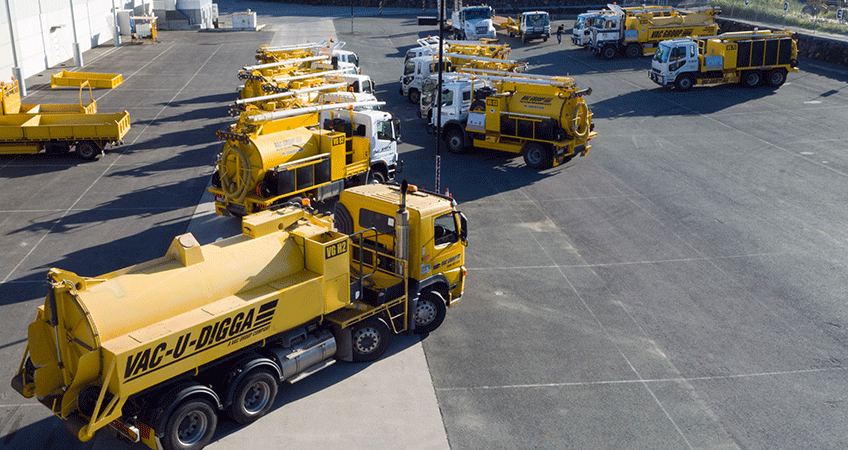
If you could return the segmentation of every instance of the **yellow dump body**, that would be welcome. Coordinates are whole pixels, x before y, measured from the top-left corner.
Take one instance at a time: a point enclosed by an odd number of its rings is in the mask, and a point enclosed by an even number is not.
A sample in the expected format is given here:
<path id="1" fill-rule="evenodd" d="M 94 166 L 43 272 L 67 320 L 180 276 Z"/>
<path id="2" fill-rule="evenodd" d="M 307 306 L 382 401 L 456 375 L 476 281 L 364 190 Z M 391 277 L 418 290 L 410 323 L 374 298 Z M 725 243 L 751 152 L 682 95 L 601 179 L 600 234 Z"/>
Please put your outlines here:
<path id="1" fill-rule="evenodd" d="M 38 151 L 41 143 L 52 141 L 62 141 L 71 142 L 88 140 L 100 143 L 108 143 L 120 141 L 130 129 L 130 120 L 129 113 L 125 111 L 120 113 L 94 114 L 20 114 L 0 116 L 0 153 L 34 153 Z"/>
<path id="2" fill-rule="evenodd" d="M 122 74 L 97 73 L 75 72 L 70 72 L 65 70 L 51 76 L 51 88 L 62 86 L 81 86 L 84 82 L 88 81 L 91 86 L 95 88 L 114 88 L 123 83 Z"/>
<path id="3" fill-rule="evenodd" d="M 12 383 L 17 391 L 27 397 L 35 396 L 58 417 L 69 419 L 79 430 L 76 436 L 86 442 L 94 432 L 122 415 L 122 407 L 129 396 L 188 372 L 245 347 L 350 305 L 349 237 L 332 230 L 329 224 L 307 219 L 305 211 L 293 208 L 244 219 L 243 234 L 200 247 L 190 233 L 175 238 L 164 257 L 90 279 L 57 269 L 49 271 L 50 293 L 28 330 L 28 350 L 31 363 L 23 366 Z M 102 391 L 93 417 L 83 417 L 78 410 L 77 397 L 87 385 Z"/>
<path id="4" fill-rule="evenodd" d="M 50 113 L 74 113 L 93 114 L 97 112 L 97 105 L 91 94 L 90 85 L 85 81 L 80 87 L 79 104 L 22 104 L 20 96 L 19 84 L 17 80 L 13 80 L 9 83 L 0 82 L 0 90 L 2 92 L 0 113 L 4 115 L 24 113 L 25 114 Z M 82 90 L 88 86 L 90 97 L 88 103 L 83 103 L 82 96 Z"/>

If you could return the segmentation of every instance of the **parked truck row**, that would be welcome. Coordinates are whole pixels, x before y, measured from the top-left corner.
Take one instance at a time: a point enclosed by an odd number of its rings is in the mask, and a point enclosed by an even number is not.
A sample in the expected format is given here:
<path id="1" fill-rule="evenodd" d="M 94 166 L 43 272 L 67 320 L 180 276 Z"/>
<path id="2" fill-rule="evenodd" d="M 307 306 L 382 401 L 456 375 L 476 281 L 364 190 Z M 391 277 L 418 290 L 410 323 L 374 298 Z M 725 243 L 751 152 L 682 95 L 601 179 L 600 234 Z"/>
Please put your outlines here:
<path id="1" fill-rule="evenodd" d="M 308 198 L 317 202 L 336 197 L 346 188 L 373 182 L 390 182 L 403 167 L 396 152 L 400 136 L 399 122 L 391 113 L 378 109 L 385 103 L 377 101 L 371 79 L 354 68 L 353 62 L 339 62 L 341 44 L 323 40 L 319 43 L 276 47 L 262 46 L 255 57 L 263 64 L 242 67 L 237 76 L 246 83 L 239 89 L 239 97 L 230 108 L 230 114 L 238 117 L 237 121 L 215 135 L 225 143 L 217 159 L 209 190 L 215 198 L 216 212 L 221 215 L 242 217 L 294 199 Z M 359 61 L 353 53 L 347 51 L 349 61 Z"/>

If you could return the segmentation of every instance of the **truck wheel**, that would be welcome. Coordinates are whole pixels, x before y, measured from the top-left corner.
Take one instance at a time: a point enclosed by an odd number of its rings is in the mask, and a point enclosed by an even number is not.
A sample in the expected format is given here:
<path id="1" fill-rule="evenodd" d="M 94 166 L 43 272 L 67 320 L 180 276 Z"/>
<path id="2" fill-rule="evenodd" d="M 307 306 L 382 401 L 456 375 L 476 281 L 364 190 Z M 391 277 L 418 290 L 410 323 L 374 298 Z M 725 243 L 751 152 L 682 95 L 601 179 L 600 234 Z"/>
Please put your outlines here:
<path id="1" fill-rule="evenodd" d="M 742 83 L 747 87 L 751 88 L 755 88 L 759 86 L 761 79 L 761 74 L 758 70 L 753 70 L 744 73 L 742 77 Z"/>
<path id="2" fill-rule="evenodd" d="M 522 43 L 526 43 L 527 41 L 527 37 L 526 35 L 522 35 Z"/>
<path id="3" fill-rule="evenodd" d="M 780 68 L 775 68 L 770 71 L 767 75 L 766 81 L 770 87 L 779 87 L 785 83 L 787 75 L 786 69 Z"/>
<path id="4" fill-rule="evenodd" d="M 94 160 L 101 153 L 101 149 L 92 141 L 82 141 L 76 144 L 76 151 L 81 158 L 85 160 Z"/>
<path id="5" fill-rule="evenodd" d="M 694 81 L 692 75 L 687 73 L 688 74 L 680 74 L 675 80 L 674 84 L 676 89 L 682 92 L 691 89 L 694 84 Z"/>
<path id="6" fill-rule="evenodd" d="M 356 362 L 369 362 L 377 359 L 384 354 L 388 347 L 391 339 L 390 330 L 384 321 L 376 318 L 373 318 L 359 323 L 353 326 L 351 330 L 352 346 L 352 359 Z"/>
<path id="7" fill-rule="evenodd" d="M 445 137 L 446 142 L 448 150 L 453 153 L 464 153 L 465 149 L 465 145 L 464 134 L 462 130 L 457 128 L 449 130 Z"/>
<path id="8" fill-rule="evenodd" d="M 633 59 L 637 58 L 642 55 L 642 46 L 636 43 L 631 43 L 626 47 L 625 52 L 625 56 L 628 58 Z"/>
<path id="9" fill-rule="evenodd" d="M 475 112 L 484 112 L 485 110 L 485 100 L 479 99 L 477 99 L 472 102 L 470 106 L 470 111 Z"/>
<path id="10" fill-rule="evenodd" d="M 237 422 L 241 424 L 247 424 L 252 422 L 265 415 L 272 408 L 278 389 L 278 384 L 274 377 L 268 372 L 264 370 L 258 370 L 249 374 L 241 381 L 236 389 L 233 403 L 229 409 L 229 415 Z"/>
<path id="11" fill-rule="evenodd" d="M 617 49 L 614 46 L 610 45 L 605 45 L 600 51 L 600 55 L 603 59 L 608 60 L 614 59 L 617 53 Z"/>
<path id="12" fill-rule="evenodd" d="M 410 103 L 415 104 L 419 104 L 420 98 L 420 92 L 416 89 L 410 89 L 408 95 L 408 99 Z"/>
<path id="13" fill-rule="evenodd" d="M 372 169 L 369 173 L 368 178 L 368 184 L 385 184 L 387 180 L 387 177 L 385 173 L 379 170 Z"/>
<path id="14" fill-rule="evenodd" d="M 543 42 L 547 42 L 548 38 L 548 36 L 543 36 Z"/>
<path id="15" fill-rule="evenodd" d="M 527 166 L 536 169 L 544 169 L 552 166 L 552 157 L 540 143 L 532 142 L 526 145 L 524 149 L 524 160 Z"/>
<path id="16" fill-rule="evenodd" d="M 446 315 L 446 304 L 441 294 L 435 291 L 427 291 L 420 295 L 416 305 L 415 314 L 415 332 L 420 334 L 432 332 L 441 325 Z"/>
<path id="17" fill-rule="evenodd" d="M 184 403 L 173 412 L 166 423 L 164 438 L 162 442 L 166 450 L 199 450 L 206 446 L 212 439 L 217 423 L 217 416 L 213 407 L 208 401 L 201 399 L 193 399 Z"/>

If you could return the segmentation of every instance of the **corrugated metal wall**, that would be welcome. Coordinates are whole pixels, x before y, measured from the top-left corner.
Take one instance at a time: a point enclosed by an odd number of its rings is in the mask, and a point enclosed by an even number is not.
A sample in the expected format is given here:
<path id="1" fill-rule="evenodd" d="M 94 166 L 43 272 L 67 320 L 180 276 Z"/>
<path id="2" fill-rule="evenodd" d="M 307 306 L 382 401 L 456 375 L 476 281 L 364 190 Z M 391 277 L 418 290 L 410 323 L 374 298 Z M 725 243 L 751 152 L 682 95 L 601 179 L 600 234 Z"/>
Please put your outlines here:
<path id="1" fill-rule="evenodd" d="M 112 40 L 112 17 L 113 0 L 4 0 L 0 0 L 0 81 L 11 79 L 14 63 L 11 36 L 13 32 L 16 43 L 18 62 L 25 78 L 69 60 L 73 63 L 74 24 L 76 25 L 77 41 L 82 52 Z M 114 5 L 119 9 L 133 9 L 142 4 L 142 0 L 114 0 Z M 73 1 L 74 22 L 71 21 L 71 1 Z M 12 29 L 10 33 L 9 20 L 10 15 L 12 19 Z M 147 0 L 143 2 L 150 4 L 153 0 Z"/>

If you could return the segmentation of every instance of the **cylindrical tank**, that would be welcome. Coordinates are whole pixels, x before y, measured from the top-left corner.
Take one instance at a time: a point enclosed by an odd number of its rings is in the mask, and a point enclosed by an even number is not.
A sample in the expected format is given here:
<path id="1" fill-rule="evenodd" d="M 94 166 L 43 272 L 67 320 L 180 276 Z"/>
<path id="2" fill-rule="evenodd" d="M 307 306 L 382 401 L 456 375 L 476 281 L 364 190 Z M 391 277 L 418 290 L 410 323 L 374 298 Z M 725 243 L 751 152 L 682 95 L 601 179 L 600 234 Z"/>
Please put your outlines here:
<path id="1" fill-rule="evenodd" d="M 211 303 L 226 297 L 235 295 L 303 270 L 304 260 L 301 248 L 282 231 L 257 238 L 240 235 L 201 247 L 189 234 L 175 239 L 168 253 L 172 257 L 178 250 L 176 246 L 195 251 L 203 257 L 185 266 L 178 256 L 143 263 L 118 273 L 106 275 L 107 280 L 77 292 L 80 303 L 89 313 L 102 343 L 114 338 Z"/>
<path id="2" fill-rule="evenodd" d="M 217 166 L 222 189 L 231 201 L 240 201 L 255 191 L 257 183 L 262 180 L 268 170 L 290 161 L 317 155 L 320 149 L 317 141 L 313 139 L 314 134 L 305 126 L 318 125 L 318 114 L 306 114 L 301 116 L 291 117 L 260 123 L 256 132 L 244 135 L 245 139 L 227 139 Z"/>
<path id="3" fill-rule="evenodd" d="M 589 131 L 591 122 L 591 116 L 583 96 L 592 93 L 590 89 L 579 91 L 575 88 L 561 89 L 553 86 L 537 85 L 527 85 L 523 87 L 519 86 L 506 100 L 509 113 L 515 113 L 549 117 L 555 121 L 559 128 L 565 130 L 571 135 L 578 138 L 585 138 Z"/>

